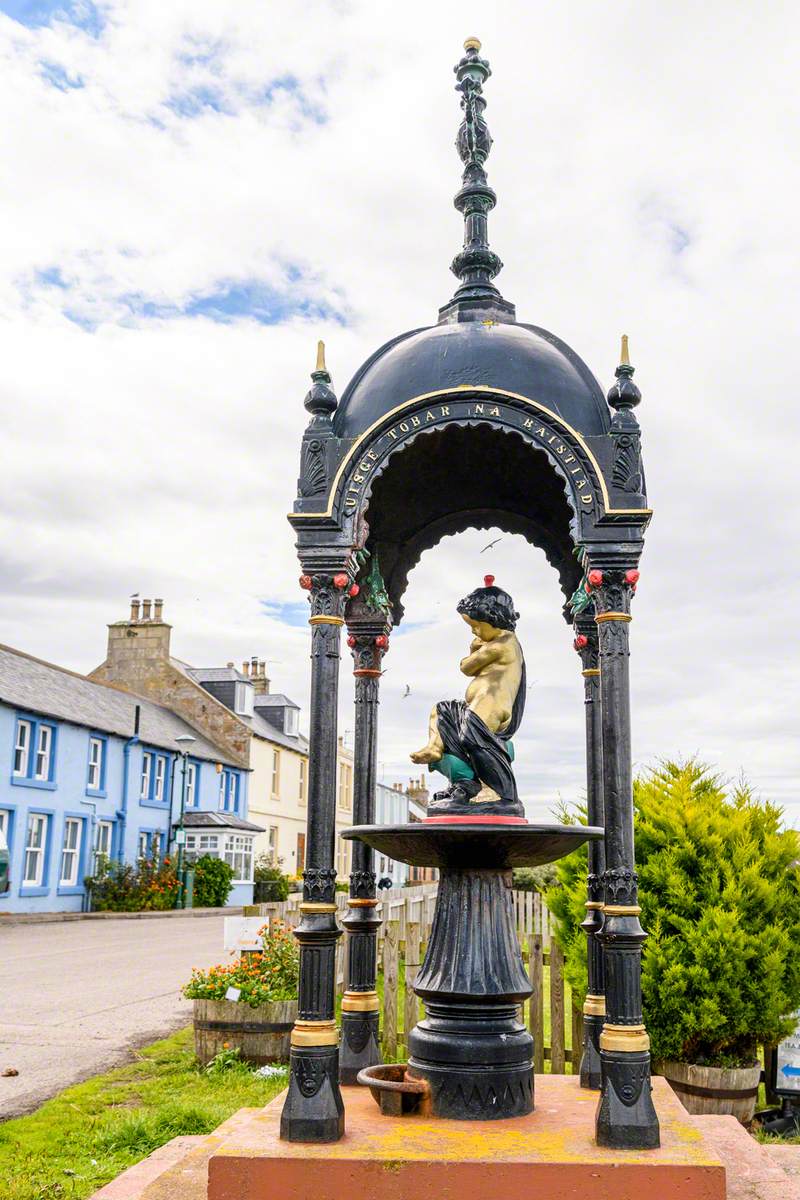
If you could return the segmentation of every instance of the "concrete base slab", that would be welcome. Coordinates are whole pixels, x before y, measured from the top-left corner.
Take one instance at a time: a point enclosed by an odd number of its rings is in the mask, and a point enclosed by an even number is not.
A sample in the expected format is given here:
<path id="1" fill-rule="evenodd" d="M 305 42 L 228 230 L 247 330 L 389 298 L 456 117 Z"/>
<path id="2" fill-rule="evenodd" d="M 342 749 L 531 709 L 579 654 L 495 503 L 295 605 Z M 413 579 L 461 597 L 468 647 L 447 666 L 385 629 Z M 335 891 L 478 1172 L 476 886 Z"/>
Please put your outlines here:
<path id="1" fill-rule="evenodd" d="M 209 1158 L 208 1200 L 341 1200 L 374 1194 L 384 1200 L 415 1200 L 427 1196 L 441 1200 L 482 1200 L 496 1196 L 508 1200 L 572 1200 L 585 1196 L 602 1200 L 726 1200 L 725 1167 L 693 1118 L 689 1117 L 665 1080 L 654 1078 L 654 1100 L 661 1124 L 662 1147 L 640 1152 L 607 1150 L 594 1145 L 594 1120 L 598 1094 L 581 1089 L 575 1076 L 542 1075 L 536 1077 L 536 1111 L 528 1116 L 504 1121 L 468 1122 L 414 1117 L 383 1117 L 366 1089 L 345 1088 L 346 1136 L 338 1143 L 319 1146 L 283 1143 L 278 1136 L 283 1094 L 227 1138 Z"/>
<path id="2" fill-rule="evenodd" d="M 800 1163 L 800 1146 L 759 1144 L 733 1116 L 696 1115 L 691 1120 L 724 1161 L 727 1170 L 728 1190 L 727 1200 L 800 1200 L 800 1180 L 796 1177 Z"/>

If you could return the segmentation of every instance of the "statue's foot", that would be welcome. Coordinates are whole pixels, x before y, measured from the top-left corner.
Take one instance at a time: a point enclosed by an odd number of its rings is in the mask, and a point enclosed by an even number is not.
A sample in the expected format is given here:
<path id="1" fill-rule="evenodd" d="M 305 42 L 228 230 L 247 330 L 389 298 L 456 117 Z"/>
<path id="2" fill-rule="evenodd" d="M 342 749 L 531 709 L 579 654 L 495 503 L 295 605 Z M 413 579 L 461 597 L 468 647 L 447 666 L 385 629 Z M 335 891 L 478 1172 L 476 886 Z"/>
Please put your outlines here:
<path id="1" fill-rule="evenodd" d="M 430 743 L 418 751 L 410 754 L 411 761 L 420 765 L 429 765 L 439 761 L 442 757 L 440 749 L 435 745 Z"/>
<path id="2" fill-rule="evenodd" d="M 460 807 L 470 802 L 478 793 L 481 789 L 480 781 L 465 779 L 454 783 L 447 789 L 435 793 L 433 799 L 428 805 L 428 810 L 446 810 Z"/>

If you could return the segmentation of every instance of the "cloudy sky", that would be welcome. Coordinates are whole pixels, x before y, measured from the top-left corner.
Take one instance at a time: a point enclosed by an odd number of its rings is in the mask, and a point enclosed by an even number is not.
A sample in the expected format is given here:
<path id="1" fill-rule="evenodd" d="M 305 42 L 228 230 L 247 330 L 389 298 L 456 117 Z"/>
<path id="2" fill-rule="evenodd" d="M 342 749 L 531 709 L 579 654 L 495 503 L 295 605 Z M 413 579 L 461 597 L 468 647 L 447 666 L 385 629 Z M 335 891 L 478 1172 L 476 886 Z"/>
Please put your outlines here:
<path id="1" fill-rule="evenodd" d="M 452 144 L 460 117 L 452 72 L 465 36 L 478 35 L 492 65 L 487 116 L 495 141 L 488 174 L 499 195 L 490 238 L 507 265 L 498 282 L 521 318 L 558 332 L 610 385 L 622 331 L 632 340 L 653 518 L 632 625 L 635 762 L 697 752 L 733 779 L 742 771 L 798 823 L 797 499 L 798 117 L 796 4 L 747 0 L 527 3 L 226 0 L 0 0 L 0 398 L 5 414 L 0 475 L 1 641 L 82 672 L 104 659 L 106 622 L 125 616 L 129 593 L 164 596 L 176 654 L 199 666 L 257 654 L 269 660 L 274 686 L 307 703 L 308 640 L 288 511 L 295 492 L 304 395 L 320 336 L 340 395 L 356 366 L 390 335 L 432 321 L 455 287 L 447 266 L 460 243 L 460 219 L 452 207 L 460 167 Z M 520 782 L 534 814 L 581 795 L 583 779 L 582 685 L 554 576 L 539 553 L 510 535 L 485 555 L 486 532 L 450 539 L 426 554 L 410 579 L 405 626 L 395 634 L 383 688 L 381 762 L 385 780 L 406 779 L 433 700 L 460 694 L 464 628 L 452 609 L 488 569 L 515 595 L 532 685 L 518 760 Z M 343 674 L 341 727 L 353 729 L 349 672 Z"/>

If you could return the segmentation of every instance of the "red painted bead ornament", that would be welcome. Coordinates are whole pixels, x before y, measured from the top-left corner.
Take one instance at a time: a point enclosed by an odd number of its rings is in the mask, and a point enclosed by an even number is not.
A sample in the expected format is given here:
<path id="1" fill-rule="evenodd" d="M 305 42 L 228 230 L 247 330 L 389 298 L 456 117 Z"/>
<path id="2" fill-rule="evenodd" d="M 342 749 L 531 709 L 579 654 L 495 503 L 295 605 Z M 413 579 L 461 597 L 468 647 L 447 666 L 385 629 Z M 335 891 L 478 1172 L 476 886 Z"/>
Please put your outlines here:
<path id="1" fill-rule="evenodd" d="M 588 636 L 581 634 L 574 639 L 574 647 L 577 652 L 584 648 L 588 645 Z"/>
<path id="2" fill-rule="evenodd" d="M 587 578 L 591 587 L 598 587 L 602 585 L 603 581 L 603 571 L 595 569 L 590 571 Z"/>
<path id="3" fill-rule="evenodd" d="M 300 587 L 305 590 L 310 590 L 312 586 L 312 580 L 311 576 L 307 574 L 300 575 L 299 581 Z"/>
<path id="4" fill-rule="evenodd" d="M 333 575 L 333 584 L 337 589 L 341 590 L 347 587 L 349 582 L 348 576 L 344 572 Z"/>
<path id="5" fill-rule="evenodd" d="M 355 647 L 357 643 L 357 638 L 352 634 L 347 637 L 347 644 L 351 649 Z"/>
<path id="6" fill-rule="evenodd" d="M 350 588 L 348 593 L 351 598 L 355 598 L 360 593 L 360 588 L 357 583 L 353 583 Z"/>
<path id="7" fill-rule="evenodd" d="M 379 649 L 383 650 L 387 649 L 389 644 L 389 640 L 387 636 L 382 634 L 375 637 L 375 646 Z"/>
<path id="8" fill-rule="evenodd" d="M 640 578 L 640 572 L 636 569 L 631 569 L 625 572 L 625 582 L 635 587 Z"/>

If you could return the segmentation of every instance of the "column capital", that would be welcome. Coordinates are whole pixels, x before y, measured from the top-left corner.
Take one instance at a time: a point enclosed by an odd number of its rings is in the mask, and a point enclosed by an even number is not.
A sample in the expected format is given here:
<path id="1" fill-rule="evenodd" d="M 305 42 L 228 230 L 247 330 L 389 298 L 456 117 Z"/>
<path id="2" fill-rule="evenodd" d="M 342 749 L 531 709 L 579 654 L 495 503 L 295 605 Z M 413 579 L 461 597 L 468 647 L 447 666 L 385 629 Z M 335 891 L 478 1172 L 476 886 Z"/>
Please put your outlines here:
<path id="1" fill-rule="evenodd" d="M 354 673 L 358 676 L 367 674 L 377 676 L 381 673 L 383 656 L 389 651 L 389 638 L 392 627 L 391 617 L 383 612 L 375 612 L 366 607 L 359 598 L 351 599 L 347 606 L 346 617 L 348 635 L 347 642 L 354 659 Z"/>
<path id="2" fill-rule="evenodd" d="M 599 674 L 599 641 L 594 609 L 594 605 L 590 604 L 588 608 L 576 615 L 573 624 L 575 635 L 573 645 L 581 660 L 584 676 L 590 677 Z"/>

